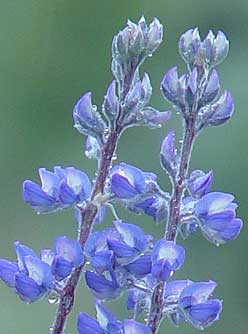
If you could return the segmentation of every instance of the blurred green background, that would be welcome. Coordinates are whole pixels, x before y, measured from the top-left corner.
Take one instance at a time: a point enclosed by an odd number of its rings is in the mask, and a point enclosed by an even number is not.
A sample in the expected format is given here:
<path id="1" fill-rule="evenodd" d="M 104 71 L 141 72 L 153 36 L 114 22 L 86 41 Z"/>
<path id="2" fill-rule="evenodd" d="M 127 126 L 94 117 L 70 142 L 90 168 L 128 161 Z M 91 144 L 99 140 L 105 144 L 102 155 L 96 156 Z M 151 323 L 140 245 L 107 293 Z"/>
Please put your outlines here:
<path id="1" fill-rule="evenodd" d="M 219 284 L 216 295 L 224 299 L 224 310 L 220 321 L 204 332 L 210 334 L 246 334 L 248 326 L 248 300 L 247 229 L 246 225 L 247 205 L 248 133 L 247 129 L 248 115 L 247 111 L 248 81 L 248 2 L 244 0 L 180 0 L 124 0 L 87 1 L 83 0 L 0 0 L 0 27 L 0 173 L 0 257 L 14 258 L 12 243 L 16 238 L 38 250 L 42 247 L 51 247 L 55 235 L 75 235 L 76 223 L 70 211 L 52 215 L 38 216 L 22 201 L 21 193 L 22 183 L 25 178 L 37 179 L 37 168 L 43 166 L 49 168 L 56 164 L 64 166 L 73 165 L 86 171 L 93 176 L 95 163 L 86 159 L 83 153 L 84 139 L 72 128 L 71 109 L 77 98 L 85 91 L 92 89 L 94 102 L 100 106 L 108 83 L 111 79 L 110 62 L 110 46 L 113 35 L 124 26 L 127 19 L 137 20 L 142 13 L 150 20 L 154 16 L 159 17 L 165 27 L 165 39 L 163 45 L 143 67 L 151 76 L 154 89 L 153 105 L 164 110 L 169 107 L 160 94 L 159 85 L 164 72 L 173 65 L 180 64 L 180 70 L 185 70 L 177 51 L 177 42 L 181 33 L 190 27 L 199 26 L 203 35 L 211 28 L 224 30 L 232 42 L 229 57 L 219 68 L 223 86 L 232 91 L 236 104 L 236 112 L 231 122 L 223 127 L 207 129 L 198 140 L 192 159 L 192 168 L 213 169 L 215 173 L 214 189 L 235 193 L 240 206 L 239 214 L 244 220 L 245 226 L 239 239 L 218 249 L 197 234 L 186 241 L 187 260 L 183 269 L 175 277 L 197 280 L 215 279 Z M 0 282 L 0 313 L 1 333 L 12 334 L 44 334 L 49 332 L 55 310 L 45 299 L 31 306 L 23 304 L 15 295 Z M 132 129 L 123 135 L 118 151 L 119 159 L 158 173 L 160 183 L 166 190 L 169 186 L 167 176 L 160 170 L 158 153 L 161 139 L 169 128 L 176 127 L 180 138 L 180 119 L 176 116 L 160 130 Z M 93 312 L 90 293 L 80 285 L 74 312 L 69 321 L 66 333 L 76 334 L 75 318 L 78 310 Z M 143 226 L 158 237 L 162 232 L 163 226 L 156 227 L 150 218 L 130 215 L 120 208 L 119 215 Z M 187 324 L 180 328 L 174 328 L 168 321 L 163 323 L 160 333 L 174 334 L 199 333 Z M 111 305 L 121 317 L 126 316 L 122 300 Z M 107 224 L 111 224 L 112 216 L 108 215 Z"/>

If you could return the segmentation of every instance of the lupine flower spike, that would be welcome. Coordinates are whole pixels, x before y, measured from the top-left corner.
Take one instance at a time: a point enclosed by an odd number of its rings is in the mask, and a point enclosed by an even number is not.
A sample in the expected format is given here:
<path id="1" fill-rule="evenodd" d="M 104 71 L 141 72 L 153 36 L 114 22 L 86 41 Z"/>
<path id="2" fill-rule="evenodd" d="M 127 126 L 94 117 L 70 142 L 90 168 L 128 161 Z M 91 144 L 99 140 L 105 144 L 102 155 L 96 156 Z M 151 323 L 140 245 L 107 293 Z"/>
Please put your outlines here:
<path id="1" fill-rule="evenodd" d="M 227 90 L 221 91 L 219 75 L 215 67 L 228 55 L 229 43 L 224 33 L 220 31 L 214 34 L 211 30 L 203 40 L 197 28 L 186 31 L 179 40 L 179 52 L 187 66 L 187 73 L 180 74 L 176 65 L 164 73 L 161 85 L 162 96 L 171 104 L 170 110 L 159 110 L 150 105 L 152 86 L 148 73 L 140 74 L 140 69 L 146 58 L 154 53 L 163 40 L 163 27 L 156 17 L 149 25 L 143 16 L 137 23 L 128 21 L 126 26 L 112 40 L 112 68 L 113 79 L 106 89 L 101 108 L 94 105 L 92 92 L 83 93 L 74 106 L 72 114 L 74 126 L 80 134 L 86 135 L 85 150 L 86 157 L 97 160 L 95 179 L 91 180 L 85 172 L 73 167 L 55 166 L 51 172 L 45 168 L 39 168 L 40 184 L 27 179 L 23 184 L 23 199 L 38 213 L 49 213 L 72 208 L 78 223 L 78 240 L 64 236 L 56 237 L 53 247 L 42 249 L 39 254 L 18 241 L 14 243 L 17 260 L 0 259 L 0 278 L 9 287 L 27 304 L 56 295 L 58 308 L 50 334 L 65 334 L 67 318 L 73 309 L 76 289 L 82 275 L 84 279 L 84 288 L 88 288 L 95 299 L 96 318 L 81 311 L 77 318 L 77 334 L 158 334 L 161 322 L 168 317 L 177 326 L 186 321 L 196 329 L 204 329 L 219 319 L 222 311 L 222 300 L 213 296 L 217 283 L 211 280 L 197 282 L 180 276 L 180 269 L 187 261 L 187 253 L 180 243 L 179 235 L 184 239 L 199 230 L 204 238 L 218 246 L 237 238 L 243 225 L 242 220 L 237 217 L 237 205 L 234 195 L 212 189 L 214 172 L 210 168 L 205 172 L 197 168 L 190 171 L 190 157 L 197 136 L 208 127 L 222 125 L 233 116 L 234 105 L 231 93 Z M 162 169 L 168 174 L 171 184 L 171 190 L 161 188 L 154 173 L 125 162 L 115 161 L 117 145 L 123 132 L 134 126 L 160 127 L 170 119 L 174 112 L 181 115 L 183 126 L 182 136 L 173 129 L 167 130 L 160 146 L 160 161 Z M 135 222 L 135 214 L 145 214 L 164 227 L 164 234 L 156 239 Z M 115 205 L 119 203 L 132 213 L 127 222 L 115 215 L 115 221 L 103 229 L 100 224 L 105 217 L 106 208 L 111 207 L 115 213 Z M 112 301 L 125 295 L 128 314 L 125 320 L 120 320 L 104 305 L 105 301 Z M 177 136 L 182 138 L 177 146 Z"/>

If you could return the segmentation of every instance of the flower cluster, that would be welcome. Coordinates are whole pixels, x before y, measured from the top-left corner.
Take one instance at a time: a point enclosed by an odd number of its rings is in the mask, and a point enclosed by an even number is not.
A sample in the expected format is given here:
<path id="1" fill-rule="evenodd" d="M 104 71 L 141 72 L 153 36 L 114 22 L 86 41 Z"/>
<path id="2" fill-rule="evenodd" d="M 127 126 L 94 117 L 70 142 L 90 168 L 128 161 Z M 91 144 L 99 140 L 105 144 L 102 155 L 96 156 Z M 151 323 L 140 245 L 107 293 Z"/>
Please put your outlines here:
<path id="1" fill-rule="evenodd" d="M 59 166 L 55 166 L 53 172 L 48 171 L 44 168 L 39 168 L 39 174 L 42 184 L 41 186 L 34 182 L 27 179 L 23 184 L 23 195 L 24 201 L 31 205 L 31 207 L 40 213 L 46 213 L 77 206 L 88 200 L 91 193 L 91 183 L 87 175 L 83 172 L 73 167 L 62 168 Z"/>
<path id="2" fill-rule="evenodd" d="M 183 247 L 165 239 L 161 239 L 153 244 L 151 236 L 147 235 L 137 226 L 119 221 L 114 222 L 115 227 L 93 233 L 89 238 L 86 244 L 85 249 L 88 258 L 94 271 L 86 271 L 85 275 L 86 283 L 96 298 L 100 300 L 111 300 L 115 299 L 121 295 L 123 291 L 128 290 L 128 295 L 126 303 L 128 309 L 135 314 L 149 311 L 153 290 L 159 282 L 167 282 L 166 287 L 163 306 L 164 310 L 164 315 L 168 316 L 176 325 L 183 321 L 190 321 L 196 328 L 203 328 L 208 326 L 217 320 L 222 309 L 221 300 L 209 298 L 216 286 L 216 282 L 200 282 L 196 283 L 189 280 L 173 281 L 170 280 L 174 273 L 182 267 L 185 257 L 185 251 Z"/>
<path id="3" fill-rule="evenodd" d="M 229 42 L 222 31 L 215 36 L 211 30 L 203 41 L 197 29 L 191 29 L 182 35 L 179 42 L 179 51 L 188 68 L 187 74 L 179 75 L 176 66 L 166 72 L 161 83 L 162 94 L 171 105 L 171 111 L 160 111 L 149 105 L 152 94 L 152 86 L 148 73 L 140 74 L 140 67 L 148 56 L 153 54 L 162 41 L 163 33 L 162 25 L 156 18 L 148 25 L 143 16 L 137 24 L 128 21 L 127 26 L 114 37 L 112 45 L 112 70 L 114 77 L 107 90 L 100 110 L 93 104 L 91 92 L 85 93 L 78 101 L 72 111 L 74 126 L 80 134 L 86 135 L 85 153 L 88 158 L 97 160 L 98 166 L 95 179 L 91 180 L 84 172 L 72 167 L 55 166 L 53 173 L 41 167 L 39 173 L 41 185 L 29 180 L 23 182 L 23 199 L 38 213 L 48 213 L 69 208 L 73 209 L 79 224 L 77 241 L 64 236 L 56 238 L 53 250 L 42 249 L 39 256 L 30 248 L 15 241 L 17 262 L 0 259 L 0 277 L 24 302 L 31 303 L 51 293 L 58 295 L 59 304 L 51 334 L 64 334 L 67 317 L 73 308 L 75 291 L 85 265 L 85 281 L 95 298 L 96 319 L 82 312 L 78 315 L 77 328 L 79 334 L 157 334 L 162 319 L 169 318 L 176 326 L 185 321 L 202 330 L 218 320 L 222 309 L 222 300 L 211 298 L 217 284 L 213 281 L 195 282 L 189 279 L 173 280 L 173 276 L 185 262 L 185 250 L 176 240 L 180 234 L 184 239 L 199 229 L 205 238 L 216 245 L 221 245 L 238 237 L 243 221 L 236 216 L 237 205 L 233 195 L 222 192 L 211 191 L 213 179 L 213 171 L 206 172 L 197 169 L 189 173 L 190 157 L 196 137 L 207 127 L 224 124 L 233 114 L 234 105 L 231 94 L 227 91 L 220 92 L 220 80 L 215 66 L 223 61 L 228 52 Z M 171 191 L 165 191 L 159 186 L 156 175 L 124 162 L 113 165 L 117 144 L 122 133 L 130 127 L 143 125 L 155 129 L 169 120 L 174 110 L 181 115 L 183 126 L 183 138 L 178 149 L 175 130 L 170 130 L 163 138 L 160 149 L 160 164 L 171 180 Z M 158 240 L 145 233 L 141 227 L 119 219 L 115 210 L 115 202 L 120 202 L 132 213 L 144 213 L 165 226 L 165 234 Z M 120 321 L 103 305 L 104 301 L 119 298 L 126 291 L 126 308 L 131 312 L 131 318 Z M 95 231 L 95 223 L 102 221 L 109 206 L 116 217 L 113 226 Z M 137 316 L 144 319 L 144 323 L 136 321 Z"/>
<path id="4" fill-rule="evenodd" d="M 17 262 L 13 262 L 5 259 L 0 259 L 0 277 L 6 285 L 14 289 L 15 291 L 22 300 L 28 303 L 33 302 L 48 294 L 53 290 L 57 291 L 58 286 L 62 287 L 66 280 L 70 275 L 73 269 L 78 267 L 83 263 L 84 259 L 83 253 L 79 243 L 75 240 L 63 236 L 56 238 L 53 250 L 47 249 L 42 249 L 39 256 L 30 248 L 17 241 L 14 244 L 17 257 Z"/>

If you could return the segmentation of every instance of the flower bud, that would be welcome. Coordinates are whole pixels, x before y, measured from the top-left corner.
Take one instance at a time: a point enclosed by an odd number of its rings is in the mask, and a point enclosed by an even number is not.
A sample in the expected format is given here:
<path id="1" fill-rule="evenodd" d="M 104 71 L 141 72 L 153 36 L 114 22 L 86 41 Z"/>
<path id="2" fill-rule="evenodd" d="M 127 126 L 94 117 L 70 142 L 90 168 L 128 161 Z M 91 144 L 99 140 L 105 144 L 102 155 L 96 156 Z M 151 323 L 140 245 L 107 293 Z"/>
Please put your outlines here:
<path id="1" fill-rule="evenodd" d="M 160 44 L 162 42 L 163 36 L 163 27 L 159 20 L 156 18 L 154 18 L 151 24 L 150 24 L 147 36 L 147 43 L 148 53 L 152 54 Z"/>
<path id="2" fill-rule="evenodd" d="M 221 96 L 219 100 L 213 105 L 212 106 L 212 110 L 211 115 L 207 120 L 207 124 L 209 125 L 213 125 L 215 126 L 224 124 L 224 123 L 230 119 L 233 113 L 234 109 L 234 105 L 232 96 L 230 92 L 226 91 L 224 91 Z"/>
<path id="3" fill-rule="evenodd" d="M 180 37 L 179 44 L 179 51 L 181 55 L 185 62 L 191 64 L 194 60 L 196 56 L 201 45 L 201 39 L 200 37 L 198 28 L 194 28 L 196 29 L 191 29 L 187 31 Z"/>
<path id="4" fill-rule="evenodd" d="M 209 103 L 213 101 L 217 96 L 219 92 L 220 86 L 218 73 L 214 68 L 209 77 L 207 85 L 203 95 L 203 102 L 205 103 Z"/>
<path id="5" fill-rule="evenodd" d="M 145 105 L 149 102 L 152 95 L 152 87 L 149 76 L 145 71 L 142 81 L 141 94 L 142 104 Z"/>
<path id="6" fill-rule="evenodd" d="M 160 161 L 161 165 L 170 175 L 174 175 L 176 170 L 177 164 L 177 152 L 175 146 L 175 130 L 170 130 L 163 140 L 161 145 L 160 154 Z"/>
<path id="7" fill-rule="evenodd" d="M 97 108 L 92 105 L 91 95 L 90 91 L 82 96 L 76 104 L 73 110 L 73 114 L 74 124 L 75 127 L 80 133 L 93 136 L 96 137 L 103 135 L 106 126 L 100 115 L 96 110 L 96 109 Z"/>
<path id="8" fill-rule="evenodd" d="M 192 196 L 199 198 L 206 194 L 208 191 L 209 193 L 212 184 L 213 178 L 213 172 L 211 171 L 206 174 L 200 170 L 196 170 L 192 172 L 188 181 L 188 188 Z"/>
<path id="9" fill-rule="evenodd" d="M 198 72 L 196 67 L 194 67 L 194 68 L 190 73 L 188 80 L 187 86 L 186 95 L 187 102 L 189 106 L 192 106 L 195 100 L 198 87 Z"/>
<path id="10" fill-rule="evenodd" d="M 103 111 L 106 116 L 110 121 L 114 119 L 118 111 L 118 99 L 116 93 L 116 82 L 114 79 L 110 84 L 104 98 L 103 107 Z"/>
<path id="11" fill-rule="evenodd" d="M 184 61 L 188 64 L 192 66 L 203 67 L 209 66 L 211 67 L 215 66 L 223 61 L 227 55 L 229 48 L 229 43 L 226 37 L 222 31 L 218 31 L 216 38 L 211 29 L 205 39 L 202 42 L 199 33 L 198 28 L 188 30 L 182 35 L 179 41 L 179 50 Z"/>
<path id="12" fill-rule="evenodd" d="M 161 83 L 161 88 L 165 98 L 169 101 L 173 103 L 176 103 L 178 100 L 178 78 L 177 67 L 173 67 L 165 74 L 163 79 Z"/>

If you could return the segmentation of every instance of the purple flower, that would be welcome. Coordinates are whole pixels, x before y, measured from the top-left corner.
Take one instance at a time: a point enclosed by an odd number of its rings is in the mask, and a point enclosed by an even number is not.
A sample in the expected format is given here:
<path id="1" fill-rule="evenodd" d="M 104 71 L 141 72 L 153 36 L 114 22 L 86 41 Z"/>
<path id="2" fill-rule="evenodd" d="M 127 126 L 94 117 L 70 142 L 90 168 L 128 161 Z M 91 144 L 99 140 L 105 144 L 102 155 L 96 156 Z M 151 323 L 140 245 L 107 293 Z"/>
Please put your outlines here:
<path id="1" fill-rule="evenodd" d="M 111 176 L 110 183 L 111 190 L 117 198 L 126 200 L 127 199 L 131 199 L 139 195 L 144 193 L 149 190 L 149 184 L 156 181 L 156 176 L 152 173 L 144 172 L 138 168 L 128 164 L 124 163 L 120 163 L 113 168 L 111 172 Z"/>
<path id="2" fill-rule="evenodd" d="M 102 273 L 106 271 L 108 271 L 112 269 L 114 264 L 114 252 L 110 250 L 105 250 L 107 251 L 102 251 L 96 252 L 92 258 L 91 259 L 91 265 L 96 271 L 96 272 L 101 274 Z"/>
<path id="3" fill-rule="evenodd" d="M 164 297 L 165 303 L 178 302 L 179 297 L 185 287 L 186 287 L 193 283 L 191 280 L 174 280 L 168 282 L 165 287 Z"/>
<path id="4" fill-rule="evenodd" d="M 148 236 L 144 234 L 143 230 L 138 226 L 120 221 L 114 221 L 115 229 L 111 228 L 100 231 L 95 232 L 91 234 L 87 241 L 85 246 L 85 250 L 86 254 L 92 258 L 93 262 L 93 266 L 99 265 L 99 268 L 95 268 L 97 271 L 102 269 L 107 270 L 108 266 L 110 269 L 113 258 L 111 254 L 114 255 L 116 263 L 121 264 L 127 264 L 133 261 L 135 257 L 136 257 L 146 250 L 149 244 Z"/>
<path id="5" fill-rule="evenodd" d="M 218 245 L 223 244 L 228 241 L 236 238 L 239 234 L 243 224 L 241 219 L 235 218 L 235 210 L 238 206 L 233 202 L 234 196 L 229 194 L 218 192 L 211 192 L 202 197 L 195 205 L 195 211 L 198 218 L 200 222 L 200 227 L 204 236 L 210 241 Z"/>
<path id="6" fill-rule="evenodd" d="M 184 248 L 178 245 L 171 241 L 166 241 L 165 239 L 161 239 L 156 242 L 152 251 L 152 275 L 156 278 L 160 280 L 165 281 L 172 275 L 174 271 L 178 270 L 182 265 L 184 261 L 185 257 L 185 252 Z"/>
<path id="7" fill-rule="evenodd" d="M 39 168 L 39 173 L 42 185 L 41 186 L 34 182 L 27 179 L 23 184 L 23 195 L 24 201 L 28 203 L 32 208 L 41 213 L 53 212 L 59 209 L 64 209 L 78 205 L 89 198 L 91 191 L 91 184 L 87 175 L 83 172 L 73 167 L 62 168 L 56 165 L 53 172 L 48 171 L 44 168 Z"/>
<path id="8" fill-rule="evenodd" d="M 73 268 L 77 268 L 83 263 L 84 259 L 83 253 L 80 245 L 77 240 L 70 239 L 65 236 L 56 238 L 55 243 L 52 263 L 50 257 L 49 263 L 51 267 L 53 275 L 55 276 L 57 280 L 61 280 L 67 277 L 71 274 Z M 42 251 L 41 255 L 44 257 L 44 253 Z M 51 256 L 52 258 L 52 253 Z"/>
<path id="9" fill-rule="evenodd" d="M 102 300 L 111 300 L 116 298 L 120 296 L 122 291 L 116 280 L 110 280 L 108 279 L 104 276 L 90 271 L 86 271 L 85 274 L 85 279 L 88 286 L 96 297 Z"/>
<path id="10" fill-rule="evenodd" d="M 214 322 L 219 319 L 219 316 L 222 310 L 222 304 L 220 300 L 216 299 L 209 299 L 216 287 L 216 283 L 212 281 L 207 282 L 201 282 L 193 283 L 185 287 L 181 293 L 179 298 L 178 305 L 183 311 L 184 316 L 197 328 L 201 329 L 210 326 Z"/>
<path id="11" fill-rule="evenodd" d="M 148 240 L 145 234 L 141 228 L 136 225 L 127 223 L 120 221 L 114 221 L 115 226 L 120 235 L 122 239 L 121 241 L 117 241 L 111 238 L 112 237 L 108 238 L 108 244 L 110 249 L 114 252 L 116 256 L 122 264 L 123 263 L 130 262 L 133 258 L 146 250 L 148 246 Z"/>
<path id="12" fill-rule="evenodd" d="M 121 236 L 118 231 L 114 228 L 108 228 L 103 230 L 94 232 L 90 235 L 86 242 L 84 249 L 85 253 L 89 256 L 92 257 L 96 255 L 97 253 L 105 251 L 109 251 L 108 239 L 121 241 L 122 240 Z"/>
<path id="13" fill-rule="evenodd" d="M 158 195 L 159 194 L 150 194 L 141 199 L 138 199 L 126 204 L 127 208 L 131 211 L 135 213 L 139 213 L 142 212 L 150 216 L 158 223 L 162 221 L 165 221 L 168 215 L 168 204 L 166 200 Z"/>
<path id="14" fill-rule="evenodd" d="M 125 268 L 132 274 L 136 277 L 140 278 L 144 277 L 150 273 L 152 268 L 151 254 L 146 254 L 144 255 L 142 255 L 138 258 L 132 262 L 126 265 Z"/>
<path id="15" fill-rule="evenodd" d="M 2 259 L 0 259 L 0 278 L 10 287 L 14 288 L 21 299 L 29 303 L 33 302 L 47 294 L 53 289 L 55 280 L 61 280 L 69 276 L 73 269 L 81 265 L 84 259 L 81 247 L 77 241 L 64 237 L 58 237 L 55 241 L 54 250 L 46 249 L 42 249 L 39 258 L 32 249 L 18 242 L 14 243 L 17 259 L 17 263 Z"/>
<path id="16" fill-rule="evenodd" d="M 16 292 L 22 300 L 29 303 L 33 302 L 37 300 L 48 293 L 53 287 L 54 283 L 54 279 L 51 270 L 50 266 L 46 263 L 40 260 L 33 250 L 26 246 L 19 243 L 20 242 L 15 242 L 15 248 L 18 262 L 17 263 L 2 259 L 0 261 L 0 277 L 9 287 L 14 288 Z"/>
<path id="17" fill-rule="evenodd" d="M 91 92 L 87 92 L 81 97 L 76 104 L 73 109 L 73 113 L 74 127 L 81 133 L 86 135 L 90 135 L 94 137 L 101 137 L 104 133 L 106 126 L 100 115 L 96 110 L 96 107 L 92 105 L 92 101 Z"/>

